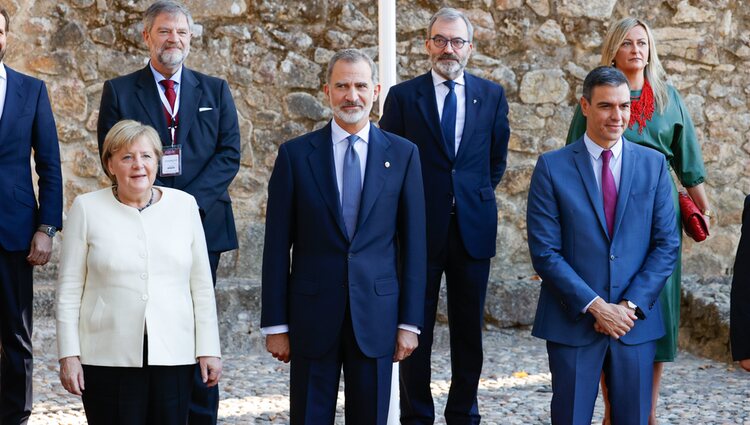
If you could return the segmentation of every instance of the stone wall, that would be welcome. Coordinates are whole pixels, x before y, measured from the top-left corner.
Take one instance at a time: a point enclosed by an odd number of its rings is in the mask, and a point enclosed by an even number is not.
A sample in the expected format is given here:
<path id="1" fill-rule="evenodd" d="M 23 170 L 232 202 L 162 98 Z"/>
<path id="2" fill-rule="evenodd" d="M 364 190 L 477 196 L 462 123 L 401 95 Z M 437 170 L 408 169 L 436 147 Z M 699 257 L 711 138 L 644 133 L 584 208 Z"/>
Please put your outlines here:
<path id="1" fill-rule="evenodd" d="M 424 49 L 424 30 L 430 15 L 445 3 L 466 10 L 476 27 L 475 53 L 470 62 L 470 71 L 503 84 L 509 96 L 512 132 L 507 172 L 497 191 L 499 214 L 498 256 L 493 262 L 492 279 L 511 280 L 533 276 L 525 240 L 525 199 L 531 173 L 539 153 L 562 146 L 585 73 L 598 63 L 600 44 L 610 21 L 631 14 L 651 22 L 664 65 L 687 103 L 698 129 L 709 174 L 707 190 L 719 215 L 709 240 L 701 244 L 685 243 L 684 271 L 704 275 L 724 275 L 731 267 L 738 237 L 743 197 L 750 187 L 750 146 L 744 137 L 750 128 L 748 101 L 750 90 L 750 20 L 741 0 L 658 1 L 634 0 L 469 0 L 449 2 L 418 0 L 397 1 L 399 78 L 408 79 L 429 69 Z M 240 238 L 240 250 L 224 255 L 220 272 L 222 276 L 259 279 L 267 182 L 278 146 L 284 140 L 319 127 L 332 116 L 320 91 L 326 62 L 335 50 L 352 46 L 377 54 L 377 2 L 361 0 L 187 0 L 197 24 L 188 66 L 229 80 L 239 112 L 242 136 L 242 168 L 231 188 Z M 66 207 L 77 195 L 106 185 L 97 155 L 95 130 L 102 81 L 144 66 L 147 53 L 141 39 L 141 13 L 151 2 L 132 0 L 64 0 L 60 1 L 0 0 L 12 13 L 7 64 L 47 81 L 56 115 L 64 165 Z M 56 274 L 55 262 L 38 272 L 48 279 Z"/>

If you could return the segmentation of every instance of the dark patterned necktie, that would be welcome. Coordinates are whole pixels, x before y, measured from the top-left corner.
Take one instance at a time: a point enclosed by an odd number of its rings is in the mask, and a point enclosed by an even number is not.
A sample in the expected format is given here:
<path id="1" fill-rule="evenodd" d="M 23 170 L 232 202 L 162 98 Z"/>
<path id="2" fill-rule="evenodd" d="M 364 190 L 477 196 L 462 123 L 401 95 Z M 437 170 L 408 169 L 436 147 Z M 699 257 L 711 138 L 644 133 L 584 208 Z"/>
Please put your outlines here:
<path id="1" fill-rule="evenodd" d="M 448 87 L 449 91 L 445 98 L 441 121 L 441 127 L 451 159 L 455 156 L 455 137 L 457 108 L 457 99 L 455 89 L 456 82 L 452 80 L 448 80 L 443 83 Z"/>
<path id="2" fill-rule="evenodd" d="M 360 159 L 353 145 L 360 139 L 357 135 L 351 135 L 347 137 L 348 145 L 345 155 L 343 165 L 342 198 L 342 212 L 348 236 L 350 241 L 352 240 L 356 230 L 361 194 L 361 176 Z"/>

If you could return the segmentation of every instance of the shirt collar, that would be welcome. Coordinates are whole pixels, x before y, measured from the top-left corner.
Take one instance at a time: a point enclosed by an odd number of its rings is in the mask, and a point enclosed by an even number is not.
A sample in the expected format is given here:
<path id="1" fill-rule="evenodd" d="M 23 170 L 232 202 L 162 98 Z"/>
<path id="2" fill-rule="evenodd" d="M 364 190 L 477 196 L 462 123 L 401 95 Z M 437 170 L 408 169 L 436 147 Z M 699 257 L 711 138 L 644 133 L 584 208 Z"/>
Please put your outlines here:
<path id="1" fill-rule="evenodd" d="M 7 72 L 3 62 L 0 61 L 0 79 L 6 80 L 7 82 Z"/>
<path id="2" fill-rule="evenodd" d="M 587 134 L 584 134 L 584 137 L 583 137 L 586 148 L 590 155 L 596 160 L 598 160 L 605 149 L 600 146 L 593 141 Z M 623 147 L 622 136 L 610 149 L 613 155 L 613 158 L 618 159 L 622 151 L 622 145 Z"/>
<path id="3" fill-rule="evenodd" d="M 335 145 L 346 140 L 346 138 L 351 134 L 345 130 L 338 125 L 334 119 L 331 120 L 332 136 L 332 140 L 334 145 Z M 368 143 L 369 140 L 370 124 L 369 120 L 364 127 L 359 131 L 356 134 L 360 139 L 366 143 Z"/>
<path id="4" fill-rule="evenodd" d="M 443 84 L 448 79 L 446 79 L 435 72 L 434 68 L 431 72 L 434 87 L 436 87 Z M 463 70 L 460 75 L 454 80 L 458 85 L 465 86 L 465 75 Z"/>
<path id="5" fill-rule="evenodd" d="M 156 82 L 158 83 L 163 80 L 167 79 L 160 73 L 154 68 L 149 60 L 149 66 L 151 70 Z M 181 83 L 181 74 L 184 66 L 180 66 L 176 73 L 169 78 L 170 80 L 175 81 L 176 85 Z"/>

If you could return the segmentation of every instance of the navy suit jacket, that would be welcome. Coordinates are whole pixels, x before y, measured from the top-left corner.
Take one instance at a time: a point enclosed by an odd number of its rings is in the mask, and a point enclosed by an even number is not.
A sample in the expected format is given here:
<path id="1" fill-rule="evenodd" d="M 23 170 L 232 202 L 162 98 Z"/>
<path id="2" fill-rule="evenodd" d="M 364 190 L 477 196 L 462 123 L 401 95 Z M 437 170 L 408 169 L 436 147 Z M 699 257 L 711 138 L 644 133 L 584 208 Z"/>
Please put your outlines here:
<path id="1" fill-rule="evenodd" d="M 194 196 L 200 209 L 209 252 L 221 252 L 238 248 L 238 244 L 232 208 L 228 188 L 238 171 L 240 163 L 240 138 L 237 113 L 227 82 L 183 67 L 180 92 L 179 123 L 176 133 L 176 144 L 182 145 L 182 175 L 174 177 L 158 177 L 156 184 L 182 190 Z M 120 120 L 131 119 L 154 127 L 159 134 L 164 146 L 171 145 L 171 137 L 153 74 L 148 65 L 139 71 L 105 82 L 102 94 L 97 128 L 100 153 L 107 132 Z"/>
<path id="2" fill-rule="evenodd" d="M 627 141 L 623 137 L 622 164 L 613 236 L 608 235 L 601 192 L 597 185 L 589 154 L 582 139 L 564 148 L 540 156 L 533 174 L 528 198 L 527 213 L 528 242 L 533 266 L 543 280 L 532 334 L 543 339 L 572 346 L 583 346 L 608 336 L 594 331 L 594 315 L 581 313 L 588 303 L 597 295 L 607 302 L 617 303 L 626 298 L 636 304 L 646 315 L 645 320 L 638 320 L 630 331 L 619 340 L 627 344 L 637 344 L 657 339 L 664 334 L 658 298 L 663 286 L 675 267 L 680 243 L 670 177 L 663 154 Z"/>
<path id="3" fill-rule="evenodd" d="M 356 341 L 364 354 L 373 358 L 393 354 L 398 323 L 422 326 L 426 271 L 424 200 L 418 149 L 409 141 L 371 126 L 368 145 L 368 152 L 357 229 L 352 241 L 348 240 L 342 215 L 335 173 L 330 123 L 323 128 L 281 144 L 269 184 L 262 277 L 262 308 L 261 327 L 288 324 L 292 352 L 313 358 L 320 357 L 330 350 L 339 335 L 348 303 Z"/>
<path id="4" fill-rule="evenodd" d="M 731 350 L 733 359 L 737 361 L 750 358 L 750 195 L 745 200 L 742 221 L 742 230 L 734 264 L 734 272 L 731 290 L 730 334 L 731 340 Z"/>
<path id="5" fill-rule="evenodd" d="M 385 101 L 380 127 L 385 130 L 402 136 L 419 146 L 425 190 L 428 236 L 428 255 L 433 259 L 446 241 L 454 196 L 459 230 L 466 250 L 475 259 L 492 258 L 496 254 L 497 208 L 494 190 L 501 180 L 506 167 L 507 148 L 509 136 L 508 107 L 503 88 L 496 83 L 465 73 L 466 95 L 466 118 L 461 141 L 456 156 L 449 152 L 441 130 L 432 75 L 428 73 L 399 84 L 391 88 Z"/>
<path id="6" fill-rule="evenodd" d="M 42 81 L 15 71 L 6 65 L 7 79 L 7 89 L 3 113 L 0 122 L 0 204 L 0 247 L 9 251 L 20 251 L 28 249 L 33 235 L 39 224 L 52 225 L 59 229 L 62 227 L 62 212 L 63 194 L 59 148 L 56 127 L 45 85 Z M 38 176 L 39 200 L 38 205 L 33 185 L 30 161 L 33 148 L 35 169 Z"/>

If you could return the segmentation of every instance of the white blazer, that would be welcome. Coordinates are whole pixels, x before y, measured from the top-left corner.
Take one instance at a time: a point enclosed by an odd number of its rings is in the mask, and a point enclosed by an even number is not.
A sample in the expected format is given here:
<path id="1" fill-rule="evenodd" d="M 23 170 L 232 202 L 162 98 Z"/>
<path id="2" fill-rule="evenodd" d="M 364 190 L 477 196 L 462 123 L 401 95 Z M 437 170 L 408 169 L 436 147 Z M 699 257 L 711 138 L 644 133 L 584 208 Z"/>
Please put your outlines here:
<path id="1" fill-rule="evenodd" d="M 80 356 L 82 364 L 103 366 L 142 367 L 144 332 L 148 333 L 148 365 L 179 365 L 194 364 L 198 356 L 220 356 L 219 334 L 214 292 L 204 233 L 196 201 L 191 195 L 175 189 L 155 187 L 163 193 L 160 201 L 141 212 L 117 201 L 109 188 L 81 195 L 76 198 L 65 222 L 56 298 L 58 357 Z"/>

